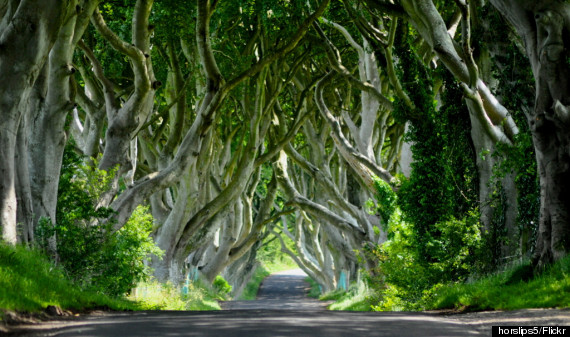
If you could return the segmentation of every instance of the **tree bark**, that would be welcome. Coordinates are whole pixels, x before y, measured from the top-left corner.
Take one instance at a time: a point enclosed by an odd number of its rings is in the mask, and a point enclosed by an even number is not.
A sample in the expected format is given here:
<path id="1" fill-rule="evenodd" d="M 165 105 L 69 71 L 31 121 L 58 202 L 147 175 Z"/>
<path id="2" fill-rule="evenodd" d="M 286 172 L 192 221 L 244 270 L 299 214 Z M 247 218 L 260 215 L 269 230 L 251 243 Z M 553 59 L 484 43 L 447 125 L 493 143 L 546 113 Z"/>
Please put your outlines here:
<path id="1" fill-rule="evenodd" d="M 53 225 L 57 222 L 56 215 L 57 196 L 62 158 L 67 139 L 67 135 L 64 128 L 67 116 L 75 106 L 75 89 L 72 77 L 76 71 L 72 64 L 75 47 L 89 23 L 89 19 L 99 1 L 93 1 L 81 7 L 81 11 L 73 14 L 64 24 L 59 32 L 57 39 L 50 52 L 48 60 L 45 66 L 45 78 L 41 81 L 37 81 L 34 93 L 34 101 L 38 103 L 28 107 L 29 121 L 27 128 L 29 143 L 28 151 L 29 177 L 33 207 L 31 213 L 33 230 L 41 217 L 48 218 Z M 55 254 L 55 247 L 51 247 L 52 254 Z M 56 240 L 52 240 L 54 246 Z"/>
<path id="2" fill-rule="evenodd" d="M 535 109 L 527 115 L 533 137 L 539 172 L 541 195 L 541 203 L 539 229 L 533 257 L 533 265 L 540 268 L 567 255 L 570 250 L 570 194 L 563 190 L 570 184 L 570 118 L 568 106 L 570 105 L 570 68 L 567 61 L 570 56 L 568 49 L 570 45 L 570 3 L 546 0 L 541 1 L 519 0 L 491 0 L 492 4 L 508 19 L 524 42 L 525 50 L 531 64 L 535 80 L 536 90 Z"/>
<path id="3" fill-rule="evenodd" d="M 153 0 L 137 0 L 132 22 L 132 34 L 133 44 L 129 44 L 123 41 L 113 32 L 107 26 L 99 10 L 95 10 L 92 22 L 99 32 L 111 45 L 116 50 L 130 59 L 134 76 L 134 89 L 133 93 L 124 104 L 120 105 L 118 101 L 112 83 L 103 75 L 101 68 L 97 75 L 104 87 L 108 124 L 105 137 L 105 148 L 98 168 L 108 170 L 118 165 L 129 165 L 129 151 L 132 135 L 139 126 L 143 124 L 151 110 L 153 101 L 153 91 L 157 86 L 153 75 L 150 58 L 150 37 L 151 33 L 148 21 L 153 3 Z"/>
<path id="4" fill-rule="evenodd" d="M 0 207 L 0 226 L 2 230 L 2 239 L 9 243 L 15 244 L 17 240 L 16 233 L 16 221 L 17 205 L 15 189 L 15 150 L 18 126 L 23 112 L 26 108 L 27 99 L 54 43 L 58 33 L 71 6 L 75 2 L 68 0 L 30 0 L 21 1 L 11 17 L 6 17 L 10 12 L 4 13 L 2 20 L 3 29 L 0 38 L 0 43 L 3 47 L 0 51 L 0 82 L 5 84 L 0 91 Z"/>

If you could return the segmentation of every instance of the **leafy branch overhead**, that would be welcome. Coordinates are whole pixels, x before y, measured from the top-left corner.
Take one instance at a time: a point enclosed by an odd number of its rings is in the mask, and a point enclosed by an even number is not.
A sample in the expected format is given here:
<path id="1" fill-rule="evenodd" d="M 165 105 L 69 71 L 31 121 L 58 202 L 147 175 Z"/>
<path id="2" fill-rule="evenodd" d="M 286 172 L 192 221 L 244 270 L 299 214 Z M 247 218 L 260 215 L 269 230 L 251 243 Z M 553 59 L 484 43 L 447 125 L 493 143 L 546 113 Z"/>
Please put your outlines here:
<path id="1" fill-rule="evenodd" d="M 198 275 L 210 283 L 222 274 L 228 286 L 218 278 L 219 291 L 240 292 L 254 272 L 258 253 L 271 243 L 288 255 L 327 291 L 364 272 L 369 283 L 402 299 L 413 301 L 440 282 L 465 280 L 471 273 L 486 273 L 509 261 L 530 258 L 536 271 L 566 255 L 570 249 L 570 208 L 564 188 L 570 184 L 569 107 L 568 34 L 570 7 L 566 2 L 514 0 L 471 1 L 409 0 L 372 0 L 106 1 L 69 0 L 10 2 L 0 8 L 0 81 L 9 84 L 0 89 L 0 217 L 3 242 L 39 245 L 80 282 L 97 284 L 116 295 L 151 274 L 160 281 L 183 282 L 188 275 Z M 96 270 L 83 277 L 78 274 L 79 266 L 91 263 Z"/>

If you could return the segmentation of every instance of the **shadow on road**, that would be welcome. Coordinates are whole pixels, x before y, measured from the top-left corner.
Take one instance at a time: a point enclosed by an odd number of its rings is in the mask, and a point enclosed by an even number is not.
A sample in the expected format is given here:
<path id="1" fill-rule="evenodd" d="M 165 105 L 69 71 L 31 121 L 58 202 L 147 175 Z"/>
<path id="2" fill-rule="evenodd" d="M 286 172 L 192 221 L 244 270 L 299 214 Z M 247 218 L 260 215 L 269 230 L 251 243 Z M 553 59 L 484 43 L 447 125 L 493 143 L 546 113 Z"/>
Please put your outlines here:
<path id="1" fill-rule="evenodd" d="M 139 336 L 161 336 L 242 337 L 273 336 L 277 337 L 308 336 L 344 337 L 359 336 L 474 336 L 480 334 L 457 322 L 448 321 L 439 317 L 415 313 L 376 313 L 276 310 L 232 310 L 230 311 L 204 312 L 151 312 L 124 314 L 120 316 L 102 317 L 67 327 L 49 335 L 65 337 L 78 336 L 88 337 Z"/>
<path id="2" fill-rule="evenodd" d="M 73 336 L 92 337 L 160 336 L 165 337 L 190 336 L 211 337 L 255 337 L 260 336 L 283 337 L 313 336 L 340 337 L 401 336 L 468 336 L 481 335 L 474 328 L 460 322 L 432 314 L 392 312 L 339 312 L 327 311 L 323 302 L 305 297 L 309 287 L 303 279 L 307 276 L 298 270 L 275 274 L 265 279 L 256 301 L 233 301 L 223 303 L 223 311 L 198 312 L 168 311 L 161 311 L 105 314 L 101 316 L 90 316 L 81 320 L 62 323 L 58 326 L 46 327 L 29 336 L 50 336 L 69 337 Z"/>

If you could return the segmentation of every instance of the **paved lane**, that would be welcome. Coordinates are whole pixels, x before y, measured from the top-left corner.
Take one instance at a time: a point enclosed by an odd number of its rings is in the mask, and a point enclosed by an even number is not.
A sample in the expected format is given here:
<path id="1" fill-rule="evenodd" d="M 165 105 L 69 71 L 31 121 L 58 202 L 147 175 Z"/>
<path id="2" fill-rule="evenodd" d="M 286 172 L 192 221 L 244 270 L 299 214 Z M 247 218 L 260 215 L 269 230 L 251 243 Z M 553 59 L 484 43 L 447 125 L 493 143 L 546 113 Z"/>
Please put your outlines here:
<path id="1" fill-rule="evenodd" d="M 322 302 L 316 299 L 308 298 L 306 295 L 311 287 L 304 279 L 308 276 L 300 269 L 295 269 L 276 273 L 266 278 L 261 284 L 256 301 L 231 301 L 222 303 L 222 309 L 227 310 L 264 309 L 283 310 L 308 310 L 312 311 L 319 310 L 326 310 L 327 303 Z"/>
<path id="2" fill-rule="evenodd" d="M 101 317 L 92 317 L 79 321 L 71 322 L 66 326 L 54 330 L 46 331 L 30 336 L 87 337 L 122 337 L 126 336 L 153 337 L 197 336 L 204 337 L 252 337 L 265 336 L 280 337 L 315 336 L 338 337 L 403 336 L 481 336 L 478 332 L 459 322 L 419 313 L 376 313 L 276 310 L 229 310 L 212 312 L 142 312 L 114 314 Z"/>
<path id="3" fill-rule="evenodd" d="M 431 314 L 393 312 L 387 313 L 335 312 L 325 310 L 325 304 L 315 299 L 310 299 L 305 296 L 309 286 L 304 280 L 305 274 L 298 270 L 279 273 L 271 276 L 264 281 L 256 301 L 243 301 L 227 302 L 223 304 L 224 311 L 198 312 L 163 311 L 121 313 L 106 313 L 99 316 L 89 316 L 79 320 L 63 322 L 52 322 L 30 336 L 87 337 L 124 337 L 133 336 L 144 337 L 148 336 L 157 337 L 197 336 L 204 337 L 256 337 L 260 336 L 283 337 L 314 336 L 339 337 L 404 336 L 482 336 L 475 328 L 459 321 Z"/>

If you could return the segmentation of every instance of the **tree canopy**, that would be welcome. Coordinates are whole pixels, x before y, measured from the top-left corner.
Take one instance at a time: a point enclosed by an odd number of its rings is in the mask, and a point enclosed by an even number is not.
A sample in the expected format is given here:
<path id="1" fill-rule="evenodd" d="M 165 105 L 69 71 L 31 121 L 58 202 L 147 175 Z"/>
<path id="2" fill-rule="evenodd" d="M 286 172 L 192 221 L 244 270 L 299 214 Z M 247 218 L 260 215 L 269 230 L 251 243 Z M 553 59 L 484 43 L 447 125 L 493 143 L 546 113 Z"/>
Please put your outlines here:
<path id="1" fill-rule="evenodd" d="M 0 75 L 4 84 L 0 98 L 0 225 L 4 242 L 41 245 L 56 259 L 69 264 L 70 228 L 83 228 L 82 233 L 97 233 L 97 242 L 126 242 L 136 234 L 123 228 L 137 219 L 148 225 L 144 209 L 152 215 L 153 228 L 137 227 L 146 245 L 151 237 L 164 254 L 150 263 L 158 279 L 179 282 L 192 267 L 210 281 L 222 272 L 235 286 L 244 283 L 253 265 L 257 250 L 270 240 L 280 240 L 284 252 L 328 291 L 336 287 L 342 274 L 355 278 L 359 270 L 408 290 L 409 297 L 436 282 L 463 280 L 471 273 L 489 271 L 506 262 L 530 257 L 537 269 L 565 256 L 570 249 L 570 200 L 563 188 L 570 185 L 568 51 L 570 5 L 560 1 L 313 0 L 159 1 L 10 1 L 0 6 Z"/>

